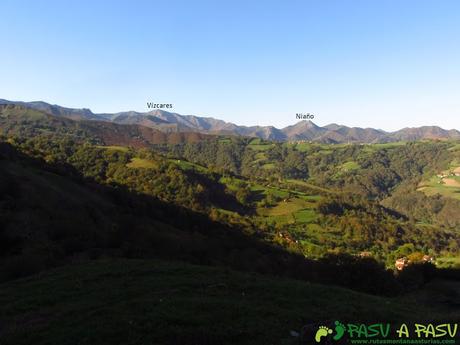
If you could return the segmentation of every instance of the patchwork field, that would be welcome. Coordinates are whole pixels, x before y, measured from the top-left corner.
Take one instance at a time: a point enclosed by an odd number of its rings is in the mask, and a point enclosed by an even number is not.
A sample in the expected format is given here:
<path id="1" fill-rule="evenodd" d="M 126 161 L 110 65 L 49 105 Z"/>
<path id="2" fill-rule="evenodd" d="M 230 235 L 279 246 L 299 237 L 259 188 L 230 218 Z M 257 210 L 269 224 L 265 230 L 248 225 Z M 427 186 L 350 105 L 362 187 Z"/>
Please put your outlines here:
<path id="1" fill-rule="evenodd" d="M 267 218 L 271 221 L 278 223 L 276 224 L 297 223 L 309 223 L 315 220 L 317 216 L 313 208 L 314 204 L 303 199 L 299 198 L 293 198 L 288 200 L 279 202 L 276 206 L 266 208 L 260 207 L 256 210 L 258 214 Z"/>
<path id="2" fill-rule="evenodd" d="M 424 181 L 419 184 L 418 190 L 423 192 L 427 195 L 433 195 L 440 194 L 447 197 L 455 198 L 460 200 L 460 176 L 455 176 L 460 173 L 460 167 L 454 167 L 450 169 L 430 178 L 429 180 Z"/>
<path id="3" fill-rule="evenodd" d="M 256 212 L 260 219 L 266 220 L 271 223 L 275 223 L 279 225 L 310 223 L 315 221 L 317 217 L 315 209 L 316 203 L 322 196 L 316 195 L 310 195 L 306 193 L 278 188 L 270 186 L 266 186 L 259 184 L 252 183 L 248 185 L 252 195 L 251 199 L 255 206 Z M 228 189 L 235 192 L 246 181 L 236 178 L 221 178 L 220 182 L 226 185 Z M 261 201 L 269 195 L 272 197 L 274 204 L 267 206 Z"/>

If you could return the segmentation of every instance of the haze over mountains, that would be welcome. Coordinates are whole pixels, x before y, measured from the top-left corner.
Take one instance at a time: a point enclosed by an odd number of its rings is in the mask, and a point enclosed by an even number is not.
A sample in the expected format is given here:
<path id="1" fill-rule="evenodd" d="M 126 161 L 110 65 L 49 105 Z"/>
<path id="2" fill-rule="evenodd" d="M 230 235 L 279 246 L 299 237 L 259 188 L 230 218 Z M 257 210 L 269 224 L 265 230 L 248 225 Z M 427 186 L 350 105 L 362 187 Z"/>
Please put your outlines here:
<path id="1" fill-rule="evenodd" d="M 12 104 L 41 111 L 54 116 L 67 118 L 77 121 L 102 121 L 125 125 L 137 125 L 152 128 L 166 133 L 185 132 L 196 132 L 208 134 L 235 135 L 254 137 L 277 141 L 312 141 L 326 143 L 379 143 L 399 141 L 412 141 L 426 139 L 460 139 L 460 132 L 456 130 L 446 130 L 436 126 L 426 126 L 415 128 L 405 128 L 392 133 L 372 128 L 349 127 L 337 124 L 332 124 L 322 127 L 318 126 L 310 121 L 301 121 L 293 125 L 280 129 L 270 126 L 242 126 L 209 117 L 201 117 L 193 115 L 182 115 L 161 110 L 155 110 L 148 112 L 139 112 L 131 111 L 115 113 L 105 113 L 95 114 L 89 109 L 76 109 L 63 107 L 39 101 L 35 102 L 27 102 L 11 101 L 0 99 L 0 104 Z"/>

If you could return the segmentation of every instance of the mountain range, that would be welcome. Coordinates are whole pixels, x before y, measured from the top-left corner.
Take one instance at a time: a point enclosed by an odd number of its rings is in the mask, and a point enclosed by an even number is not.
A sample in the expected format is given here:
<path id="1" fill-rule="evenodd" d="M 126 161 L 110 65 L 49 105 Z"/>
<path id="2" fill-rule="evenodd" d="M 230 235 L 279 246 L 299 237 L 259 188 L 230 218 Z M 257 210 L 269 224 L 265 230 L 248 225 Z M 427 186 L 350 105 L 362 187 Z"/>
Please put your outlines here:
<path id="1" fill-rule="evenodd" d="M 56 117 L 67 118 L 76 121 L 88 121 L 107 122 L 122 125 L 134 125 L 154 129 L 166 133 L 189 132 L 195 132 L 203 134 L 226 135 L 233 135 L 253 137 L 276 141 L 312 141 L 324 143 L 380 143 L 400 141 L 411 141 L 427 139 L 437 139 L 441 140 L 452 139 L 460 139 L 460 131 L 454 129 L 446 130 L 436 126 L 426 126 L 415 128 L 406 128 L 393 132 L 387 132 L 379 129 L 352 127 L 336 124 L 332 124 L 322 127 L 318 126 L 312 122 L 304 120 L 290 126 L 280 129 L 270 126 L 242 126 L 214 118 L 191 115 L 182 115 L 157 109 L 149 112 L 138 112 L 132 111 L 113 113 L 94 113 L 89 109 L 84 108 L 80 109 L 68 108 L 57 105 L 52 105 L 42 101 L 30 102 L 11 101 L 0 99 L 0 104 L 12 104 L 40 111 Z"/>
<path id="2" fill-rule="evenodd" d="M 198 132 L 176 132 L 166 133 L 156 129 L 134 124 L 122 124 L 106 121 L 81 119 L 77 120 L 68 117 L 52 115 L 46 111 L 29 108 L 20 105 L 12 104 L 0 104 L 0 134 L 17 136 L 24 138 L 28 138 L 43 134 L 71 135 L 74 140 L 81 141 L 90 140 L 93 144 L 110 145 L 118 145 L 138 148 L 147 147 L 158 144 L 169 144 L 192 143 L 211 139 L 216 137 Z"/>

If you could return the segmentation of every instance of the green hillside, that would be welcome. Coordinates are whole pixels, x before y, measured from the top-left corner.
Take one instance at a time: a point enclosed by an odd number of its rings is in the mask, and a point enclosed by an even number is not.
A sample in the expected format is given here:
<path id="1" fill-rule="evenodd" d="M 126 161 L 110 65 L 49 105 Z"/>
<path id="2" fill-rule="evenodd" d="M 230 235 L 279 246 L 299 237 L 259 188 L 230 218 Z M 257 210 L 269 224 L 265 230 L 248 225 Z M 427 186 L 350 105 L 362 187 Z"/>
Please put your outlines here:
<path id="1" fill-rule="evenodd" d="M 358 293 L 345 289 L 259 275 L 241 273 L 229 270 L 173 262 L 132 260 L 94 262 L 64 267 L 35 276 L 7 283 L 0 284 L 1 323 L 2 345 L 89 344 L 109 345 L 162 344 L 298 344 L 298 338 L 290 336 L 290 330 L 299 331 L 306 324 L 319 325 L 335 320 L 364 322 L 374 320 L 389 322 L 423 321 L 425 317 L 431 320 L 460 320 L 456 311 L 438 305 L 423 307 L 417 303 L 421 295 L 407 296 L 402 299 L 377 297 Z"/>

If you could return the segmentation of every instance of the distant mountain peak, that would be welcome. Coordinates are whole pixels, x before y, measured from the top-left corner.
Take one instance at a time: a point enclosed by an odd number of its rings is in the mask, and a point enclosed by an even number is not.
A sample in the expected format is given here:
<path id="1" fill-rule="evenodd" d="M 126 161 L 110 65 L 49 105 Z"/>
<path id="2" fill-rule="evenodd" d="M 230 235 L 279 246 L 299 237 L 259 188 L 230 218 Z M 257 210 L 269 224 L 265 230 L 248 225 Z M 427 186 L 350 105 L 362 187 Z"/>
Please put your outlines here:
<path id="1" fill-rule="evenodd" d="M 309 120 L 302 120 L 293 125 L 296 126 L 303 126 L 307 128 L 314 128 L 319 127 L 313 121 Z"/>
<path id="2" fill-rule="evenodd" d="M 330 130 L 337 130 L 341 128 L 346 127 L 346 126 L 341 125 L 334 123 L 332 123 L 323 127 L 326 128 Z"/>

